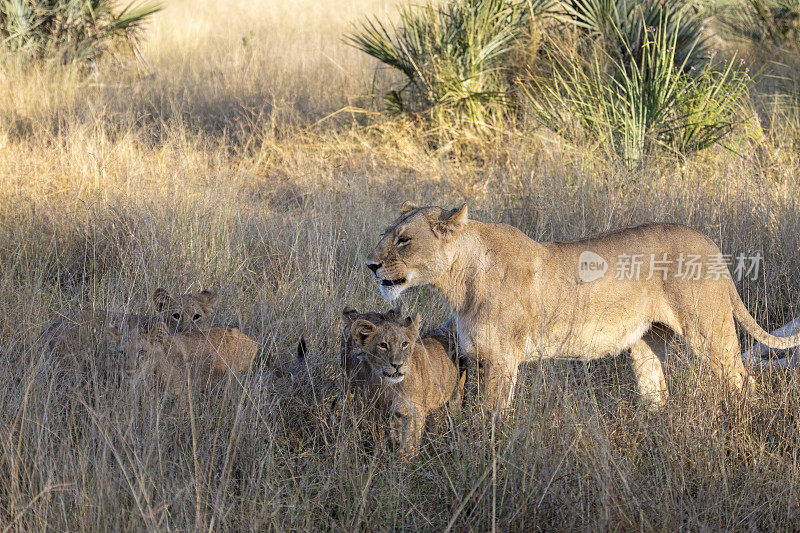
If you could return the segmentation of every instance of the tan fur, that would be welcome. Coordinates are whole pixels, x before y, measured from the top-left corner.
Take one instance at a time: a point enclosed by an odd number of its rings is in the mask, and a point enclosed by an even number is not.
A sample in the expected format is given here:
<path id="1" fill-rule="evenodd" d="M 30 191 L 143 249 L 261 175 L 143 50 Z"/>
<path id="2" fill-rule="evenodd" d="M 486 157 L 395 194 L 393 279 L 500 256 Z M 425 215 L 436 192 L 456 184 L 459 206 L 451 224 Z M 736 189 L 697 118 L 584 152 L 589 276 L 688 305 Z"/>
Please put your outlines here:
<path id="1" fill-rule="evenodd" d="M 392 300 L 409 287 L 430 285 L 444 296 L 454 311 L 455 328 L 462 353 L 483 364 L 486 405 L 493 411 L 509 406 L 520 362 L 559 357 L 588 360 L 629 350 L 641 395 L 657 405 L 665 401 L 667 394 L 661 363 L 666 342 L 674 332 L 684 337 L 693 351 L 700 356 L 737 392 L 752 382 L 742 363 L 733 316 L 762 343 L 785 347 L 800 344 L 800 335 L 778 339 L 761 329 L 743 306 L 727 270 L 717 279 L 685 279 L 677 276 L 679 255 L 697 254 L 707 258 L 721 253 L 718 247 L 700 232 L 678 224 L 646 224 L 569 242 L 535 242 L 513 226 L 469 221 L 466 206 L 452 210 L 406 204 L 366 260 L 380 283 L 383 295 Z M 599 279 L 587 282 L 579 278 L 579 257 L 584 250 L 596 253 L 608 262 L 609 271 Z M 644 259 L 638 279 L 616 279 L 616 258 L 622 254 L 641 254 Z M 661 271 L 650 272 L 650 256 L 671 258 L 664 280 Z"/>
<path id="2" fill-rule="evenodd" d="M 217 299 L 217 294 L 210 290 L 173 297 L 168 294 L 166 290 L 158 288 L 152 297 L 159 313 L 150 317 L 136 314 L 110 313 L 104 310 L 82 310 L 52 322 L 44 330 L 40 337 L 38 346 L 61 355 L 69 354 L 82 357 L 93 352 L 96 347 L 104 344 L 106 328 L 112 326 L 124 332 L 129 330 L 150 329 L 159 322 L 167 324 L 170 332 L 175 332 L 206 328 Z"/>
<path id="3" fill-rule="evenodd" d="M 412 456 L 416 454 L 428 414 L 451 400 L 453 407 L 459 407 L 464 385 L 464 373 L 459 380 L 459 370 L 450 358 L 443 344 L 434 338 L 419 339 L 419 314 L 413 319 L 395 320 L 381 320 L 375 323 L 368 319 L 361 318 L 354 321 L 351 330 L 351 336 L 366 358 L 373 377 L 368 386 L 376 387 L 378 405 L 390 416 L 390 437 L 399 447 L 401 453 L 406 456 Z"/>
<path id="4" fill-rule="evenodd" d="M 360 393 L 373 382 L 374 378 L 368 361 L 351 335 L 351 327 L 356 320 L 364 319 L 376 324 L 380 324 L 385 321 L 395 321 L 400 317 L 399 308 L 393 309 L 384 313 L 372 312 L 360 313 L 355 309 L 348 306 L 342 310 L 342 326 L 340 340 L 340 361 L 346 382 L 345 387 L 348 393 Z"/>
<path id="5" fill-rule="evenodd" d="M 164 322 L 159 324 L 149 331 L 135 331 L 124 333 L 115 328 L 109 328 L 108 336 L 118 342 L 120 352 L 125 361 L 126 371 L 135 380 L 147 380 L 155 377 L 163 382 L 173 394 L 185 394 L 188 382 L 199 387 L 211 387 L 231 372 L 244 372 L 249 368 L 258 351 L 258 345 L 246 335 L 236 328 L 221 327 L 170 334 Z"/>

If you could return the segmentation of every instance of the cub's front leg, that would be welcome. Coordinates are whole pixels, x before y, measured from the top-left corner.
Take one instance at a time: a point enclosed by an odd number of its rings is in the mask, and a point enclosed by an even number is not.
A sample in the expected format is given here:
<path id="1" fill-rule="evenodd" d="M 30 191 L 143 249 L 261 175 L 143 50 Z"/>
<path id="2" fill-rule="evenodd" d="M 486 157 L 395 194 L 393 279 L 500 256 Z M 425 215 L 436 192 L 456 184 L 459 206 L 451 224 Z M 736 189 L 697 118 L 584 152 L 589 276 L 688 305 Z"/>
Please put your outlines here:
<path id="1" fill-rule="evenodd" d="M 415 456 L 419 450 L 419 445 L 424 427 L 426 413 L 422 409 L 409 405 L 406 401 L 399 399 L 393 407 L 391 414 L 389 433 L 390 440 L 403 458 L 407 459 Z"/>

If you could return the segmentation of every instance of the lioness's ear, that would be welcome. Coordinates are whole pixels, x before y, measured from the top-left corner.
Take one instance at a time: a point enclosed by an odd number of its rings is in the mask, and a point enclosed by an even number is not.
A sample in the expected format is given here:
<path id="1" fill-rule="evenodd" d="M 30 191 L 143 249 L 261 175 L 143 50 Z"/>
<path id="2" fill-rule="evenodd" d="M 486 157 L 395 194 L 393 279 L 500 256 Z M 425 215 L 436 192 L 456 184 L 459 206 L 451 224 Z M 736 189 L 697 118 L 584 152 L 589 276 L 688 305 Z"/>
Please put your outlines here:
<path id="1" fill-rule="evenodd" d="M 109 325 L 106 329 L 106 334 L 108 339 L 112 342 L 117 342 L 122 338 L 122 333 L 120 329 L 114 326 Z"/>
<path id="2" fill-rule="evenodd" d="M 211 308 L 215 305 L 218 300 L 218 293 L 211 289 L 206 289 L 201 292 L 196 297 L 200 304 L 204 306 L 208 312 Z"/>
<path id="3" fill-rule="evenodd" d="M 174 302 L 173 298 L 170 295 L 166 290 L 162 288 L 158 288 L 154 293 L 152 299 L 158 311 L 162 311 Z"/>
<path id="4" fill-rule="evenodd" d="M 408 201 L 407 201 L 402 204 L 402 205 L 400 210 L 402 215 L 413 210 L 419 209 L 418 205 L 412 202 Z"/>
<path id="5" fill-rule="evenodd" d="M 442 236 L 449 238 L 461 230 L 468 223 L 468 208 L 466 202 L 460 207 L 447 212 L 443 212 L 438 220 L 433 221 L 432 226 L 435 232 Z"/>
<path id="6" fill-rule="evenodd" d="M 371 322 L 365 319 L 359 319 L 354 322 L 351 329 L 351 334 L 357 345 L 363 348 L 368 340 L 374 333 L 376 326 Z"/>

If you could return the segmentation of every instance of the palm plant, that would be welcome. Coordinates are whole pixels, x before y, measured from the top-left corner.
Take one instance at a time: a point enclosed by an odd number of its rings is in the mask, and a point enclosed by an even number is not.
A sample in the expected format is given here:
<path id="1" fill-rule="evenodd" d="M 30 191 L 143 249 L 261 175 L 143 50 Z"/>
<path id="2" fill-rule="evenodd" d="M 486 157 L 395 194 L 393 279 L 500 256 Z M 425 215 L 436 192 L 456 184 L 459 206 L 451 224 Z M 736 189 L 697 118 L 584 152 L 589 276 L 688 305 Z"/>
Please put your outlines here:
<path id="1" fill-rule="evenodd" d="M 526 88 L 535 115 L 540 122 L 567 136 L 577 133 L 570 119 L 577 117 L 582 131 L 598 139 L 600 143 L 621 156 L 626 166 L 632 168 L 641 165 L 648 154 L 658 147 L 685 154 L 701 150 L 723 139 L 737 123 L 736 114 L 749 87 L 749 76 L 735 69 L 733 60 L 721 70 L 714 69 L 711 62 L 712 54 L 708 54 L 704 65 L 699 68 L 687 65 L 694 56 L 692 48 L 685 49 L 683 59 L 678 58 L 678 43 L 681 26 L 663 15 L 655 27 L 647 27 L 643 20 L 639 50 L 635 53 L 622 32 L 617 32 L 625 54 L 615 55 L 603 50 L 596 51 L 591 60 L 583 64 L 572 58 L 568 60 L 555 60 L 557 64 L 552 80 L 540 81 Z"/>
<path id="2" fill-rule="evenodd" d="M 630 54 L 634 58 L 638 59 L 646 38 L 646 30 L 664 25 L 668 34 L 675 36 L 674 42 L 675 48 L 674 60 L 688 68 L 705 54 L 707 38 L 703 34 L 704 18 L 688 3 L 677 0 L 572 0 L 564 4 L 565 21 L 581 29 L 593 37 L 613 41 L 617 47 L 616 52 L 623 56 Z"/>
<path id="3" fill-rule="evenodd" d="M 85 64 L 95 61 L 105 52 L 115 45 L 124 44 L 136 49 L 141 30 L 146 20 L 162 8 L 160 4 L 152 2 L 130 3 L 121 8 L 115 0 L 0 0 L 0 46 L 5 52 L 21 57 L 26 64 L 48 59 L 64 64 L 69 63 Z"/>
<path id="4" fill-rule="evenodd" d="M 358 29 L 345 37 L 350 44 L 402 74 L 403 81 L 386 93 L 385 102 L 391 111 L 426 115 L 438 130 L 468 127 L 476 131 L 484 131 L 503 116 L 508 105 L 507 58 L 520 44 L 529 28 L 531 16 L 541 14 L 552 4 L 552 0 L 535 0 L 520 2 L 504 0 L 450 0 L 441 5 L 428 4 L 416 7 L 399 8 L 399 24 L 388 26 L 376 19 L 367 19 Z"/>
<path id="5" fill-rule="evenodd" d="M 722 11 L 720 19 L 728 37 L 748 40 L 755 43 L 769 43 L 775 46 L 796 50 L 800 45 L 800 0 L 745 0 L 732 4 Z"/>

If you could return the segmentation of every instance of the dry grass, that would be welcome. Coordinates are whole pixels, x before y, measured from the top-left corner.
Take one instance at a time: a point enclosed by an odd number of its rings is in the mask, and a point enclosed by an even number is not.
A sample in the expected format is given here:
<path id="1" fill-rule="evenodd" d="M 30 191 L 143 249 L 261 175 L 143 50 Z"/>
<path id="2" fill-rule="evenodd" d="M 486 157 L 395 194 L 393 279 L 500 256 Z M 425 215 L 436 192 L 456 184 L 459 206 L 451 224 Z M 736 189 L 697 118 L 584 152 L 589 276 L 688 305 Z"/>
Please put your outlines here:
<path id="1" fill-rule="evenodd" d="M 373 65 L 339 40 L 351 21 L 391 6 L 378 0 L 303 2 L 173 2 L 157 16 L 144 49 L 150 72 L 111 68 L 89 80 L 52 72 L 0 72 L 0 530 L 368 529 L 547 530 L 788 530 L 800 523 L 800 381 L 795 371 L 759 376 L 766 399 L 756 402 L 728 401 L 701 365 L 678 349 L 667 370 L 672 399 L 666 411 L 654 416 L 636 408 L 633 379 L 625 357 L 588 364 L 531 364 L 517 391 L 517 414 L 492 431 L 472 406 L 461 416 L 436 419 L 418 460 L 400 465 L 382 450 L 370 424 L 330 404 L 336 394 L 338 313 L 346 303 L 364 309 L 384 309 L 361 262 L 403 199 L 448 205 L 469 199 L 475 218 L 512 223 L 536 239 L 562 239 L 647 220 L 679 221 L 705 231 L 728 252 L 763 250 L 766 276 L 739 288 L 762 325 L 777 326 L 800 313 L 800 205 L 797 155 L 780 146 L 797 132 L 779 130 L 766 140 L 754 124 L 737 142 L 738 153 L 714 149 L 685 164 L 654 162 L 646 172 L 631 174 L 586 150 L 564 147 L 536 134 L 514 132 L 470 159 L 428 149 L 419 131 L 401 124 L 364 124 L 361 115 L 344 113 L 316 123 L 346 105 L 369 105 Z M 41 327 L 55 317 L 90 304 L 116 310 L 147 311 L 149 295 L 160 285 L 176 291 L 215 286 L 223 291 L 216 322 L 238 324 L 263 344 L 274 366 L 287 367 L 300 334 L 311 342 L 314 386 L 292 387 L 266 371 L 182 405 L 166 398 L 151 403 L 115 375 L 115 361 L 101 356 L 87 377 L 64 379 L 52 356 L 32 349 Z M 416 291 L 404 303 L 433 327 L 447 315 L 444 303 L 430 292 Z"/>

